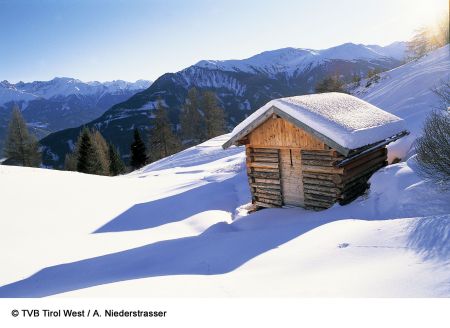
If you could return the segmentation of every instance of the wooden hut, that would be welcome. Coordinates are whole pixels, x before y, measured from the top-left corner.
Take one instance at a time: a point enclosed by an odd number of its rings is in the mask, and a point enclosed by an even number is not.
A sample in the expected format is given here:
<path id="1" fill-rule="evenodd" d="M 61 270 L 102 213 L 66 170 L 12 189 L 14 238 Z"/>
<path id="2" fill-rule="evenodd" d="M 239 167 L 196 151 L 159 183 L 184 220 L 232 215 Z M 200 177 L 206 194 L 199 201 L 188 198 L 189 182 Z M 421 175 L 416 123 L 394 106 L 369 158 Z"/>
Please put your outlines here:
<path id="1" fill-rule="evenodd" d="M 273 100 L 252 114 L 234 129 L 229 140 L 224 144 L 223 149 L 233 145 L 246 145 L 247 171 L 253 204 L 259 207 L 301 206 L 309 209 L 320 210 L 328 208 L 336 202 L 346 204 L 362 194 L 368 188 L 368 180 L 374 172 L 387 164 L 387 144 L 409 133 L 405 129 L 403 120 L 353 96 L 340 93 L 326 93 L 284 98 Z"/>

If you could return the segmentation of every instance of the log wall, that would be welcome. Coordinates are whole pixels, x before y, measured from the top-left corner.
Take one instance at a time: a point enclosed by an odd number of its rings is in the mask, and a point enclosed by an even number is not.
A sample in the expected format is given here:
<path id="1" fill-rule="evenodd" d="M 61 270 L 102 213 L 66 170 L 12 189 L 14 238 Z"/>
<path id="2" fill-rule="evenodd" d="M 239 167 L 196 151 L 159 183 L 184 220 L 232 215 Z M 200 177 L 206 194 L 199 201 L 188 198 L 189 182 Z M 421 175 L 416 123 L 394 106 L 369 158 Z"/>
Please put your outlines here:
<path id="1" fill-rule="evenodd" d="M 260 207 L 278 207 L 283 205 L 282 199 L 281 180 L 279 165 L 279 149 L 261 148 L 256 148 L 246 145 L 246 154 L 247 172 L 252 198 L 252 203 Z"/>
<path id="2" fill-rule="evenodd" d="M 369 186 L 367 182 L 374 172 L 387 165 L 387 150 L 385 146 L 383 148 L 373 151 L 358 159 L 349 163 L 344 166 L 343 182 L 341 194 L 339 201 L 341 205 L 347 204 L 362 194 Z"/>
<path id="3" fill-rule="evenodd" d="M 306 208 L 316 210 L 322 210 L 330 207 L 341 197 L 341 190 L 343 183 L 343 169 L 335 167 L 335 164 L 345 158 L 334 150 L 301 150 L 303 174 L 304 202 Z"/>
<path id="4" fill-rule="evenodd" d="M 387 148 L 381 148 L 365 155 L 339 168 L 335 165 L 345 158 L 334 150 L 325 151 L 309 150 L 302 150 L 303 183 L 305 202 L 305 207 L 310 209 L 319 210 L 325 209 L 331 207 L 336 201 L 343 205 L 350 202 L 365 192 L 369 186 L 368 181 L 373 173 L 387 164 Z"/>
<path id="5" fill-rule="evenodd" d="M 385 147 L 366 154 L 358 158 L 352 159 L 342 167 L 336 166 L 345 157 L 329 147 L 325 143 L 289 122 L 274 115 L 245 137 L 247 161 L 247 170 L 253 205 L 260 207 L 279 207 L 283 205 L 303 206 L 309 209 L 322 210 L 331 207 L 334 203 L 347 204 L 363 193 L 368 187 L 367 181 L 374 172 L 387 164 L 387 151 Z"/>

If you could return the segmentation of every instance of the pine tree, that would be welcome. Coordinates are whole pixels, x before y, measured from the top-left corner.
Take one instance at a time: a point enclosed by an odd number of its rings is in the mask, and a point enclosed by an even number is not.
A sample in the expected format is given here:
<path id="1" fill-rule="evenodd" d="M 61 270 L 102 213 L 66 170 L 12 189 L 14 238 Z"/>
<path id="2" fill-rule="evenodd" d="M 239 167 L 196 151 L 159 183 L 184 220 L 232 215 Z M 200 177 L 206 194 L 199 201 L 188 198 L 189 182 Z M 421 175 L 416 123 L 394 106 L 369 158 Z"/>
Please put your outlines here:
<path id="1" fill-rule="evenodd" d="M 125 166 L 121 160 L 117 150 L 113 146 L 108 144 L 98 130 L 89 130 L 88 128 L 84 128 L 79 136 L 72 153 L 66 155 L 65 162 L 65 170 L 73 171 L 77 171 L 89 174 L 104 175 L 116 175 L 125 172 Z"/>
<path id="2" fill-rule="evenodd" d="M 335 92 L 346 92 L 345 88 L 344 87 L 344 82 L 339 79 L 338 75 L 334 75 L 325 78 L 316 85 L 315 90 L 316 93 Z"/>
<path id="3" fill-rule="evenodd" d="M 122 160 L 118 151 L 116 147 L 110 143 L 109 146 L 109 152 L 108 150 L 109 156 L 109 171 L 110 175 L 114 176 L 122 174 L 126 172 L 126 167 Z"/>
<path id="4" fill-rule="evenodd" d="M 188 92 L 186 103 L 183 108 L 183 111 L 180 116 L 181 133 L 181 137 L 185 145 L 186 146 L 190 146 L 195 145 L 205 140 L 205 120 L 203 116 L 200 112 L 200 102 L 198 90 L 192 87 Z"/>
<path id="5" fill-rule="evenodd" d="M 78 139 L 77 144 L 78 151 L 77 158 L 77 171 L 79 172 L 91 174 L 95 171 L 96 162 L 95 155 L 96 157 L 94 146 L 93 146 L 89 129 L 85 127 L 82 131 Z"/>
<path id="6" fill-rule="evenodd" d="M 355 86 L 359 86 L 361 81 L 361 76 L 358 74 L 353 74 L 352 78 L 352 82 L 353 82 Z"/>
<path id="7" fill-rule="evenodd" d="M 77 153 L 73 152 L 72 153 L 66 154 L 65 159 L 64 166 L 64 170 L 69 171 L 77 171 Z"/>
<path id="8" fill-rule="evenodd" d="M 206 139 L 210 139 L 223 134 L 226 133 L 225 126 L 225 117 L 223 109 L 219 107 L 215 93 L 209 91 L 203 92 L 203 102 L 202 106 L 204 113 L 205 117 L 206 129 Z"/>
<path id="9" fill-rule="evenodd" d="M 24 166 L 33 167 L 38 167 L 41 162 L 41 154 L 39 151 L 39 145 L 37 139 L 32 135 L 29 132 L 25 122 L 21 114 L 19 107 L 15 105 L 12 112 L 12 116 L 9 125 L 8 133 L 5 145 L 4 154 L 12 163 Z"/>
<path id="10" fill-rule="evenodd" d="M 373 70 L 369 69 L 367 73 L 367 78 L 369 78 L 370 79 L 375 77 L 381 73 L 381 72 L 380 68 L 374 68 Z"/>
<path id="11" fill-rule="evenodd" d="M 166 157 L 175 153 L 180 150 L 180 144 L 178 139 L 174 133 L 172 132 L 172 128 L 165 109 L 163 107 L 161 101 L 158 101 L 157 107 L 155 113 L 155 117 L 153 123 L 153 127 L 150 132 L 149 145 L 149 157 L 152 162 L 162 158 Z"/>
<path id="12" fill-rule="evenodd" d="M 144 166 L 147 162 L 146 147 L 140 135 L 139 131 L 135 128 L 133 138 L 134 138 L 133 142 L 131 145 L 131 159 L 130 164 L 133 169 L 138 169 Z"/>
<path id="13" fill-rule="evenodd" d="M 98 130 L 92 130 L 90 134 L 91 140 L 93 147 L 94 151 L 93 162 L 92 174 L 103 175 L 109 175 L 109 168 L 110 164 L 109 159 L 109 148 L 107 143 L 101 134 Z"/>

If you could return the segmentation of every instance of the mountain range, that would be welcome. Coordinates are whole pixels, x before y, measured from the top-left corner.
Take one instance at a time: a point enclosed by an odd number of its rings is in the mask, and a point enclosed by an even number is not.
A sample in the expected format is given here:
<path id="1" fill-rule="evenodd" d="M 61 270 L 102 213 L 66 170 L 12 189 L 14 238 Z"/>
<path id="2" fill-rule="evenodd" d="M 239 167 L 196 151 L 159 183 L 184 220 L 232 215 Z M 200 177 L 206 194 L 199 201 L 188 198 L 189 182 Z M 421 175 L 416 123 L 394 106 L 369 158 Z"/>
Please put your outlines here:
<path id="1" fill-rule="evenodd" d="M 84 82 L 73 78 L 59 77 L 49 81 L 19 82 L 14 84 L 7 81 L 0 82 L 0 149 L 3 149 L 3 143 L 12 108 L 16 104 L 20 108 L 29 127 L 38 137 L 42 137 L 50 133 L 83 124 L 96 118 L 113 105 L 129 98 L 137 92 L 144 90 L 151 85 L 150 81 L 141 80 L 130 82 L 119 80 L 108 82 Z"/>
<path id="2" fill-rule="evenodd" d="M 183 107 L 188 90 L 193 87 L 203 90 L 211 90 L 217 94 L 220 104 L 225 111 L 229 128 L 235 125 L 265 103 L 274 98 L 312 93 L 317 83 L 329 75 L 338 75 L 345 81 L 350 81 L 353 75 L 366 76 L 369 70 L 377 69 L 384 71 L 399 66 L 403 61 L 406 46 L 405 42 L 397 42 L 385 47 L 348 43 L 322 50 L 299 48 L 286 48 L 264 52 L 243 60 L 203 60 L 176 73 L 167 73 L 158 78 L 149 88 L 134 95 L 125 101 L 114 105 L 99 117 L 85 125 L 99 130 L 107 140 L 118 146 L 125 160 L 129 155 L 129 146 L 131 142 L 133 129 L 138 127 L 145 136 L 151 124 L 154 109 L 159 98 L 167 109 L 170 120 L 176 127 L 180 112 Z M 70 152 L 82 126 L 53 133 L 41 140 L 44 150 L 44 164 L 53 167 L 61 167 L 66 153 Z"/>

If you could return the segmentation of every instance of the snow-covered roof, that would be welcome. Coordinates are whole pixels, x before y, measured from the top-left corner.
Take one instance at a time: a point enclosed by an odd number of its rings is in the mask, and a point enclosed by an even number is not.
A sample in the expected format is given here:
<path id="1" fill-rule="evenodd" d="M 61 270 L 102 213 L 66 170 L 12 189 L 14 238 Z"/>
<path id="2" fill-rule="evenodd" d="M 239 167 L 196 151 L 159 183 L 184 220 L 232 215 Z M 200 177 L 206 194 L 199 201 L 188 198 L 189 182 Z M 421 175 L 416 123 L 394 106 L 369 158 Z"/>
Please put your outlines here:
<path id="1" fill-rule="evenodd" d="M 379 108 L 351 95 L 334 92 L 274 99 L 256 111 L 233 129 L 230 139 L 222 146 L 225 148 L 229 147 L 261 124 L 273 114 L 279 115 L 316 136 L 330 146 L 339 150 L 345 154 L 352 150 L 387 139 L 406 130 L 403 119 L 384 111 Z"/>

